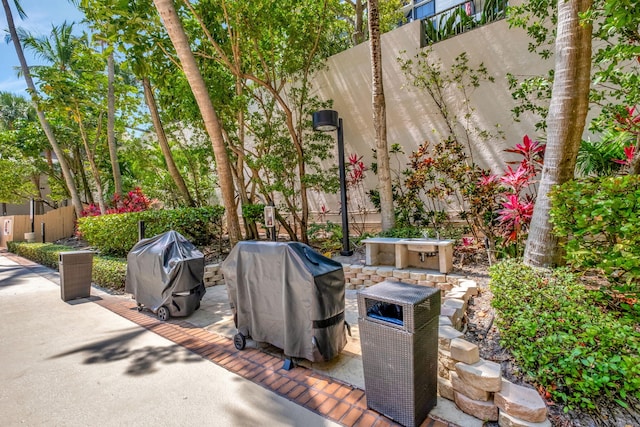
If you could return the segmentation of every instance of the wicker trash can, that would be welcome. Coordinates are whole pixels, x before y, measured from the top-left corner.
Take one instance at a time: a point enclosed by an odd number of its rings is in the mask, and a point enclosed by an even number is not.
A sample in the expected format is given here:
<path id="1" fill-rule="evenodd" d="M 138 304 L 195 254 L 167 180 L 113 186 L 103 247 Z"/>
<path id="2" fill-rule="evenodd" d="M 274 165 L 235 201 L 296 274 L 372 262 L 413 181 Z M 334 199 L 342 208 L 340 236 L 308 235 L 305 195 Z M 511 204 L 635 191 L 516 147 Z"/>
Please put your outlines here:
<path id="1" fill-rule="evenodd" d="M 61 299 L 64 301 L 69 301 L 78 298 L 86 298 L 90 296 L 92 276 L 93 257 L 94 253 L 90 251 L 70 251 L 59 253 L 59 267 L 60 277 Z"/>
<path id="2" fill-rule="evenodd" d="M 435 288 L 386 281 L 363 290 L 358 293 L 359 324 L 367 406 L 405 426 L 420 426 L 436 403 L 437 397 L 438 325 L 438 317 L 440 313 L 440 291 Z"/>

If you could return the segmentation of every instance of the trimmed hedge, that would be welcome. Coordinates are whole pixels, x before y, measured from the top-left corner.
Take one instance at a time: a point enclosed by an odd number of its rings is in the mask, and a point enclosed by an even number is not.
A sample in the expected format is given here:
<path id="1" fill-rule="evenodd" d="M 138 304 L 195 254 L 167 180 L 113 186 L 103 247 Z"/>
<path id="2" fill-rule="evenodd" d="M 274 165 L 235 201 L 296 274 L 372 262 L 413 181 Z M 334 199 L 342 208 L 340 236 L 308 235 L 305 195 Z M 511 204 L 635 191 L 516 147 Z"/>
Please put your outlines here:
<path id="1" fill-rule="evenodd" d="M 224 211 L 224 207 L 216 206 L 214 207 L 192 208 L 185 208 L 169 210 L 150 210 L 138 212 L 87 217 L 79 218 L 78 223 L 78 231 L 82 238 L 102 253 L 115 256 L 124 257 L 138 241 L 138 221 L 145 221 L 145 235 L 149 237 L 171 230 L 175 230 L 196 246 L 202 247 L 208 245 L 213 241 L 221 238 L 221 221 Z"/>
<path id="2" fill-rule="evenodd" d="M 567 269 L 558 269 L 552 272 L 534 269 L 514 260 L 507 260 L 490 267 L 490 286 L 493 293 L 492 305 L 497 311 L 496 324 L 500 331 L 502 344 L 511 351 L 517 363 L 530 378 L 549 392 L 554 399 L 564 402 L 569 410 L 575 407 L 594 409 L 599 398 L 605 398 L 613 400 L 622 406 L 627 406 L 628 397 L 640 398 L 640 333 L 636 328 L 636 319 L 628 317 L 618 317 L 616 312 L 604 311 L 598 301 L 600 292 L 587 290 Z"/>
<path id="3" fill-rule="evenodd" d="M 8 242 L 8 250 L 13 253 L 47 267 L 55 269 L 58 269 L 59 257 L 59 252 L 70 251 L 74 249 L 67 246 L 48 243 L 36 243 L 14 242 Z"/>
<path id="4" fill-rule="evenodd" d="M 118 258 L 101 256 L 95 255 L 93 259 L 92 282 L 102 287 L 114 290 L 123 290 L 125 282 L 127 265 L 126 260 Z M 48 243 L 38 243 L 8 242 L 8 250 L 11 252 L 40 264 L 57 270 L 59 266 L 59 254 L 63 252 L 76 250 L 67 246 Z"/>

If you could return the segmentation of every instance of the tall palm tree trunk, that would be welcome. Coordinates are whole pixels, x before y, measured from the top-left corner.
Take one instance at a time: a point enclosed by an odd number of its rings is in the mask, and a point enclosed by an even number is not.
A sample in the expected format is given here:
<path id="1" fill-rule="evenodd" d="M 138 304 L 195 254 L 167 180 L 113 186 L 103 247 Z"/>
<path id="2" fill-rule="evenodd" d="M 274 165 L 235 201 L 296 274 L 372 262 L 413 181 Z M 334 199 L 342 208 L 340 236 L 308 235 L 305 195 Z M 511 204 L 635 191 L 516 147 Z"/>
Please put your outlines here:
<path id="1" fill-rule="evenodd" d="M 241 239 L 241 234 L 238 216 L 235 207 L 235 195 L 230 161 L 225 146 L 219 121 L 215 110 L 211 102 L 207 88 L 190 47 L 189 42 L 172 0 L 154 0 L 155 5 L 163 21 L 165 27 L 175 49 L 202 115 L 206 129 L 211 141 L 216 162 L 216 167 L 224 204 L 226 208 L 227 225 L 230 242 L 233 245 Z"/>
<path id="2" fill-rule="evenodd" d="M 98 200 L 98 204 L 101 214 L 106 214 L 106 205 L 104 199 L 104 194 L 102 182 L 100 175 L 99 169 L 96 162 L 94 152 L 89 143 L 89 138 L 82 120 L 82 115 L 80 111 L 80 106 L 76 103 L 73 111 L 79 130 L 85 151 L 86 156 L 90 166 L 90 170 L 93 178 Z M 96 142 L 99 140 L 101 132 L 103 118 L 103 113 L 101 113 L 98 119 L 98 123 L 96 131 Z"/>
<path id="3" fill-rule="evenodd" d="M 114 193 L 119 196 L 122 195 L 122 179 L 119 164 L 115 136 L 115 90 L 114 86 L 115 74 L 115 67 L 113 51 L 110 52 L 107 58 L 108 78 L 108 107 L 107 130 L 107 140 L 112 168 L 112 171 L 114 183 Z"/>
<path id="4" fill-rule="evenodd" d="M 188 206 L 195 206 L 195 203 L 181 174 L 175 163 L 158 110 L 153 90 L 151 86 L 150 81 L 147 77 L 143 77 L 142 80 L 145 100 L 149 109 L 160 147 L 166 162 L 169 173 L 176 186 L 181 197 Z"/>
<path id="5" fill-rule="evenodd" d="M 80 217 L 83 207 L 72 175 L 69 167 L 65 159 L 63 151 L 59 145 L 51 127 L 44 114 L 39 107 L 37 91 L 29 70 L 20 41 L 18 37 L 8 0 L 2 0 L 10 35 L 16 51 L 24 78 L 42 128 L 52 148 L 58 159 L 67 188 L 71 197 L 73 207 L 77 217 Z"/>
<path id="6" fill-rule="evenodd" d="M 375 131 L 376 149 L 378 164 L 378 169 L 381 221 L 381 227 L 383 231 L 393 228 L 395 224 L 390 166 L 390 162 L 387 139 L 386 106 L 383 83 L 382 60 L 378 0 L 369 0 L 369 19 L 370 49 L 372 72 L 372 94 L 373 122 Z"/>
<path id="7" fill-rule="evenodd" d="M 558 27 L 555 54 L 555 74 L 549 111 L 547 119 L 548 130 L 544 164 L 536 202 L 524 255 L 525 264 L 540 267 L 550 267 L 562 264 L 562 253 L 558 239 L 552 232 L 553 228 L 549 221 L 551 205 L 548 192 L 554 187 L 573 179 L 577 156 L 585 125 L 588 110 L 589 92 L 591 79 L 592 25 L 581 22 L 579 15 L 592 7 L 593 0 L 569 0 L 558 2 Z"/>

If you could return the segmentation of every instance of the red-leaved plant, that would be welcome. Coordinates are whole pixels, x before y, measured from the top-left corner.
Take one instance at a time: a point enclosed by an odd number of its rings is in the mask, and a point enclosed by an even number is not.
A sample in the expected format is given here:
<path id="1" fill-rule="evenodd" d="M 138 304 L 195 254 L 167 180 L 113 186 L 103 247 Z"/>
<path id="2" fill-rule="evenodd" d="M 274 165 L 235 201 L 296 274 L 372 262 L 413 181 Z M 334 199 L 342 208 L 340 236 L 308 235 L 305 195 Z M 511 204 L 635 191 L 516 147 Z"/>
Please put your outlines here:
<path id="1" fill-rule="evenodd" d="M 350 154 L 345 166 L 346 170 L 346 184 L 348 188 L 347 196 L 348 212 L 351 212 L 350 223 L 353 225 L 354 231 L 360 235 L 364 234 L 367 212 L 368 214 L 366 191 L 364 185 L 364 180 L 368 169 L 362 161 L 363 157 L 356 154 Z M 355 217 L 355 213 L 360 214 L 359 218 Z"/>
<path id="2" fill-rule="evenodd" d="M 134 190 L 130 191 L 122 197 L 116 194 L 113 197 L 105 214 L 125 213 L 143 211 L 149 209 L 153 201 L 146 196 L 138 186 Z M 99 208 L 96 204 L 91 204 L 81 212 L 81 217 L 92 216 L 97 216 L 102 215 Z"/>
<path id="3" fill-rule="evenodd" d="M 631 145 L 625 146 L 624 151 L 625 159 L 614 159 L 613 161 L 624 166 L 624 172 L 628 172 L 632 169 L 634 169 L 634 165 L 637 161 L 636 157 L 639 155 L 638 151 L 638 147 L 640 147 L 640 113 L 636 113 L 636 107 L 626 107 L 626 115 L 620 114 L 616 115 L 616 121 L 617 129 L 629 135 L 630 137 Z M 634 173 L 638 173 L 637 169 Z"/>
<path id="4" fill-rule="evenodd" d="M 542 168 L 545 148 L 545 144 L 532 140 L 525 134 L 522 144 L 518 144 L 513 148 L 504 151 L 521 155 L 522 159 L 514 172 L 510 165 L 499 179 L 502 191 L 499 195 L 501 208 L 497 211 L 500 232 L 503 246 L 512 246 L 514 250 L 514 255 L 518 256 L 520 247 L 527 235 L 537 194 L 535 187 L 536 179 Z M 485 177 L 479 183 L 484 186 L 486 182 L 494 182 L 496 178 Z"/>

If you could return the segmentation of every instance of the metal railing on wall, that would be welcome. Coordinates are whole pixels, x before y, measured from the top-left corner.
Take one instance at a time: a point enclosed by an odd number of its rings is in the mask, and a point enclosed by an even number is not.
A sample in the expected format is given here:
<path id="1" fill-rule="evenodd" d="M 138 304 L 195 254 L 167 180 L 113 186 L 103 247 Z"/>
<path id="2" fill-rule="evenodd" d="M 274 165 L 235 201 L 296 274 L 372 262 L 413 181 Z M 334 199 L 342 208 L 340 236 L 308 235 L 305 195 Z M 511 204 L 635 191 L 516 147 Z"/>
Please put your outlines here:
<path id="1" fill-rule="evenodd" d="M 441 41 L 470 30 L 490 23 L 505 18 L 508 0 L 471 0 L 441 11 L 434 15 L 422 19 L 422 47 Z"/>

